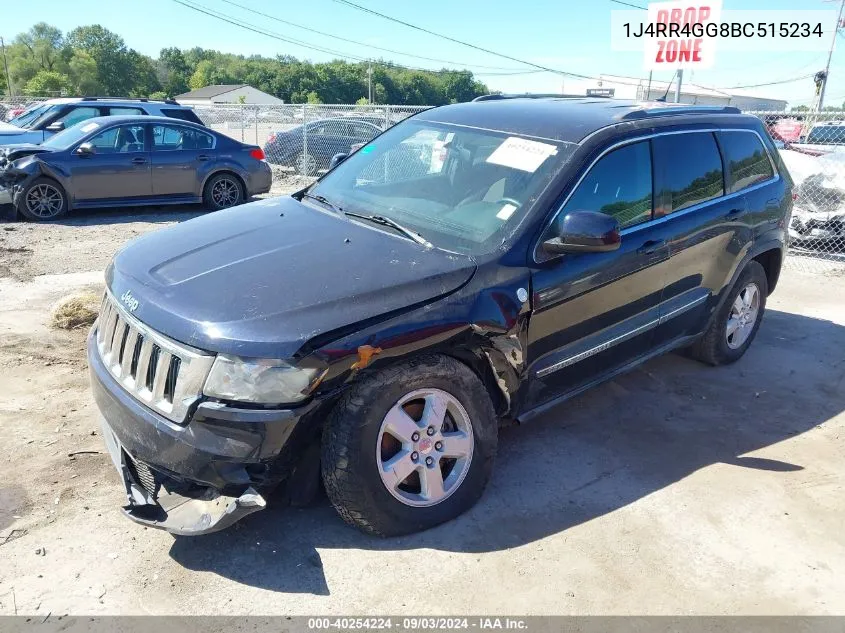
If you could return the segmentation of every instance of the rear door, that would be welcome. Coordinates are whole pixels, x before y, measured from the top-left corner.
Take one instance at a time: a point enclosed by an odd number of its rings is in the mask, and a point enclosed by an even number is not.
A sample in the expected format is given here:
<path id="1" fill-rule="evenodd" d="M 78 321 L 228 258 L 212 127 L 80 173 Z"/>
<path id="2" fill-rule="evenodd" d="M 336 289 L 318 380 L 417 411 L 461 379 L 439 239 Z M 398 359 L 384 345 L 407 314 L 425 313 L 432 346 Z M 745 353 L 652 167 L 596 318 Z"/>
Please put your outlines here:
<path id="1" fill-rule="evenodd" d="M 659 192 L 659 202 L 656 211 L 670 247 L 670 263 L 662 305 L 660 326 L 656 334 L 655 345 L 667 344 L 680 337 L 700 333 L 717 303 L 721 291 L 729 281 L 737 265 L 752 246 L 752 232 L 745 198 L 741 192 L 731 192 L 731 183 L 727 181 L 720 150 L 715 134 L 710 131 L 692 131 L 658 136 L 653 139 L 656 186 Z"/>
<path id="2" fill-rule="evenodd" d="M 329 119 L 308 130 L 308 153 L 316 157 L 320 166 L 325 167 L 336 153 L 348 153 L 351 146 L 355 141 L 352 136 L 351 125 L 347 121 Z"/>
<path id="3" fill-rule="evenodd" d="M 211 134 L 175 123 L 155 123 L 151 126 L 152 134 L 151 170 L 153 195 L 157 197 L 197 197 L 201 195 L 201 188 L 204 177 L 211 169 L 215 159 L 215 139 Z"/>
<path id="4" fill-rule="evenodd" d="M 541 241 L 558 234 L 555 224 L 569 212 L 581 210 L 596 211 L 615 216 L 620 221 L 622 237 L 620 249 L 614 252 L 570 254 L 543 263 L 532 273 L 533 309 L 528 333 L 530 368 L 527 407 L 532 408 L 584 387 L 648 352 L 659 317 L 659 305 L 666 275 L 668 248 L 659 228 L 652 221 L 654 196 L 653 191 L 651 144 L 647 139 L 629 143 L 608 152 L 591 167 L 562 208 Z"/>
<path id="5" fill-rule="evenodd" d="M 149 197 L 151 193 L 150 164 L 149 153 L 145 141 L 145 126 L 137 123 L 109 127 L 88 140 L 94 147 L 94 155 L 85 155 L 71 154 L 70 167 L 72 194 L 75 200 L 82 202 L 106 202 L 112 199 L 128 199 Z"/>

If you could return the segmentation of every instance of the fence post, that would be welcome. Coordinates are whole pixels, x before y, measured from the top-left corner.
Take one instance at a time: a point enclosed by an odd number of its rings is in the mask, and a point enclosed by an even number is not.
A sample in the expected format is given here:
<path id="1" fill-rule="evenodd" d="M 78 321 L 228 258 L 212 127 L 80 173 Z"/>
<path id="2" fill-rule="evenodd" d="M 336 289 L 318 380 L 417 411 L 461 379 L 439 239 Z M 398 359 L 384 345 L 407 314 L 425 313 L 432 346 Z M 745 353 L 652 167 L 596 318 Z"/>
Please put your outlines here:
<path id="1" fill-rule="evenodd" d="M 254 130 L 255 128 L 255 139 L 254 144 L 260 146 L 261 144 L 259 141 L 259 114 L 260 108 L 256 105 L 254 109 L 255 119 Z"/>
<path id="2" fill-rule="evenodd" d="M 308 149 L 307 140 L 307 104 L 303 102 L 302 106 L 303 132 L 303 149 L 302 164 L 307 167 L 307 162 L 306 158 Z"/>
<path id="3" fill-rule="evenodd" d="M 385 124 L 385 129 L 389 127 L 390 127 L 390 106 L 385 104 L 384 108 Z"/>
<path id="4" fill-rule="evenodd" d="M 245 105 L 240 105 L 239 110 L 240 108 L 241 128 L 241 142 L 244 142 L 245 138 L 245 134 L 244 131 L 246 123 L 245 110 Z"/>

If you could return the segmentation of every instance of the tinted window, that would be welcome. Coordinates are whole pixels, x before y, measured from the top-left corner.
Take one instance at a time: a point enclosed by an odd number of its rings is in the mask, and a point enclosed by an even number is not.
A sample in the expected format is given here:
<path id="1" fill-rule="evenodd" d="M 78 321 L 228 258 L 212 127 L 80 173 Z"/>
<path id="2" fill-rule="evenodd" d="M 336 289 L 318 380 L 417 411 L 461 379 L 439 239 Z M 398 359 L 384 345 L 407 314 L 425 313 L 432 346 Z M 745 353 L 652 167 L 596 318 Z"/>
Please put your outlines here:
<path id="1" fill-rule="evenodd" d="M 58 119 L 56 120 L 64 123 L 66 128 L 88 119 L 100 116 L 101 114 L 99 108 L 93 107 L 75 107 Z"/>
<path id="2" fill-rule="evenodd" d="M 352 136 L 356 141 L 368 141 L 370 140 L 380 133 L 380 130 L 368 124 L 360 122 L 351 123 Z"/>
<path id="3" fill-rule="evenodd" d="M 839 125 L 820 125 L 812 128 L 809 134 L 806 142 L 813 144 L 845 144 L 845 126 Z"/>
<path id="4" fill-rule="evenodd" d="M 594 165 L 566 204 L 563 210 L 557 217 L 561 220 L 569 212 L 582 210 L 600 212 L 617 218 L 623 228 L 649 220 L 652 212 L 652 170 L 650 150 L 648 140 L 624 146 L 609 153 L 603 157 Z"/>
<path id="5" fill-rule="evenodd" d="M 765 181 L 773 177 L 774 173 L 768 156 L 758 136 L 754 133 L 742 132 L 721 132 L 719 137 L 725 156 L 728 172 L 728 191 L 732 193 L 759 182 Z"/>
<path id="6" fill-rule="evenodd" d="M 144 151 L 144 130 L 143 125 L 131 124 L 110 128 L 91 138 L 89 142 L 93 144 L 96 149 L 97 154 L 140 152 Z"/>
<path id="7" fill-rule="evenodd" d="M 337 137 L 351 137 L 350 126 L 347 122 L 330 120 L 328 121 L 320 122 L 308 127 L 308 134 L 315 135 L 321 135 Z"/>
<path id="8" fill-rule="evenodd" d="M 133 107 L 108 107 L 108 115 L 142 115 L 146 113 L 142 109 Z"/>
<path id="9" fill-rule="evenodd" d="M 161 113 L 165 116 L 176 119 L 202 124 L 202 122 L 193 110 L 186 109 L 162 108 Z"/>
<path id="10" fill-rule="evenodd" d="M 211 149 L 214 145 L 213 137 L 209 134 L 195 130 L 186 127 L 166 125 L 153 125 L 153 149 L 156 151 L 166 151 Z"/>
<path id="11" fill-rule="evenodd" d="M 658 190 L 658 203 L 655 209 L 655 216 L 662 216 L 706 201 L 723 195 L 723 174 L 721 158 L 713 134 L 709 133 L 686 133 L 660 136 L 653 138 L 653 144 L 656 179 Z"/>

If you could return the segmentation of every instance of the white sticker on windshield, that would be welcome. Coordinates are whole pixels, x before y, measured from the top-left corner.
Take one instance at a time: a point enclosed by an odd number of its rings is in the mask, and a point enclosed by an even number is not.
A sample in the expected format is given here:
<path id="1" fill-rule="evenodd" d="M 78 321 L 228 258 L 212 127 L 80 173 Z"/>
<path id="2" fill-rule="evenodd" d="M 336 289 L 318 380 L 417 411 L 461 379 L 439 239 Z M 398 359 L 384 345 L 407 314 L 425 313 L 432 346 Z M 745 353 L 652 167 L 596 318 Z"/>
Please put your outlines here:
<path id="1" fill-rule="evenodd" d="M 92 122 L 85 125 L 80 128 L 80 129 L 83 133 L 87 133 L 92 131 L 98 128 L 100 126 L 97 124 Z"/>
<path id="2" fill-rule="evenodd" d="M 508 220 L 518 207 L 512 204 L 505 204 L 498 213 L 496 217 L 502 220 Z"/>
<path id="3" fill-rule="evenodd" d="M 553 145 L 516 137 L 508 137 L 498 148 L 491 153 L 486 162 L 500 165 L 532 173 L 536 171 L 548 157 L 557 153 L 557 148 Z"/>

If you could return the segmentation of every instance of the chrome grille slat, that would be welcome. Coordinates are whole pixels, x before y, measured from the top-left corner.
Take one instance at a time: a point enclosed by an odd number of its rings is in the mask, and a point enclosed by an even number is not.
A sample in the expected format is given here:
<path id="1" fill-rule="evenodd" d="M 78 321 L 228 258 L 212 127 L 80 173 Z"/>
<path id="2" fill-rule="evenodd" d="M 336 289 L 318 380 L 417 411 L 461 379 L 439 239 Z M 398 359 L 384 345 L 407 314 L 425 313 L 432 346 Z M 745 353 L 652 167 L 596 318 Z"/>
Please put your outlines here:
<path id="1" fill-rule="evenodd" d="M 96 339 L 98 353 L 108 370 L 125 390 L 145 405 L 175 422 L 183 423 L 191 406 L 200 398 L 202 387 L 214 360 L 214 356 L 173 340 L 149 328 L 128 312 L 110 292 L 106 292 L 97 324 Z M 140 344 L 140 348 L 136 358 L 136 350 Z"/>

